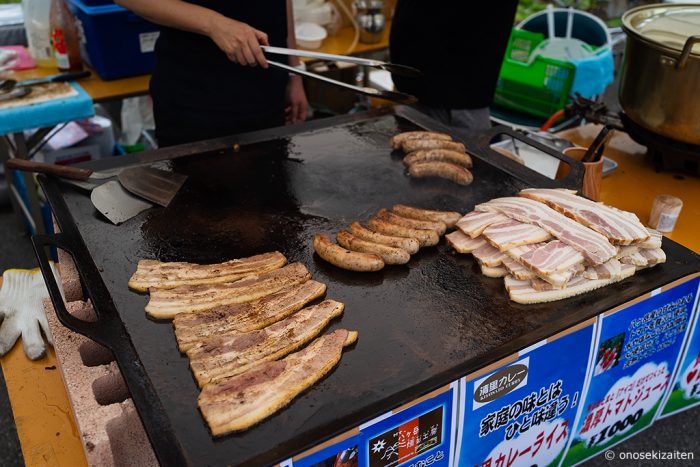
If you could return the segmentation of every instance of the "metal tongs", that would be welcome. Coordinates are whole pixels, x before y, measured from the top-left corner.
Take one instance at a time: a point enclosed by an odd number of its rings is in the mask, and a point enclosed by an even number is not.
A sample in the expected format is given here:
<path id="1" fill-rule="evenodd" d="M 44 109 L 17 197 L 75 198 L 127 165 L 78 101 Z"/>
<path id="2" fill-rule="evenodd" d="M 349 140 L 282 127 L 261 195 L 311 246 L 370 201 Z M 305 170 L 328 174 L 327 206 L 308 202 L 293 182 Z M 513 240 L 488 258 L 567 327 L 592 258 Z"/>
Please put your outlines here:
<path id="1" fill-rule="evenodd" d="M 422 72 L 414 67 L 390 63 L 377 60 L 356 57 L 301 50 L 267 46 L 261 46 L 262 50 L 269 54 L 283 55 L 310 58 L 322 60 L 345 62 L 375 68 L 386 70 L 398 75 L 414 77 L 422 76 Z M 404 104 L 416 103 L 417 99 L 411 95 L 399 92 L 383 90 L 362 86 L 357 86 L 333 79 L 311 72 L 293 67 L 279 62 L 267 60 L 271 66 L 283 69 L 289 72 L 326 82 L 364 95 L 393 101 Z"/>

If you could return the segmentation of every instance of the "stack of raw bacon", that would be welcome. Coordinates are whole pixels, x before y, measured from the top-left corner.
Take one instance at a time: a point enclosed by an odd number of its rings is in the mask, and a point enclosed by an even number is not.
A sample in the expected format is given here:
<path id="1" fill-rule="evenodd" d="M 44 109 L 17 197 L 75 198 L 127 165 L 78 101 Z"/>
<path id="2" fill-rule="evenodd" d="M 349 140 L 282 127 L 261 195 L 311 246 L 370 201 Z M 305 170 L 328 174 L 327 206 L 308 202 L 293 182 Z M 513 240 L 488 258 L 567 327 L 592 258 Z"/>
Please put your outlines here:
<path id="1" fill-rule="evenodd" d="M 492 277 L 503 277 L 511 300 L 525 304 L 538 303 L 559 300 L 590 291 L 631 276 L 639 269 L 665 262 L 666 256 L 661 248 L 662 236 L 658 232 L 644 227 L 634 214 L 577 196 L 573 191 L 562 189 L 527 189 L 520 192 L 517 197 L 498 198 L 476 206 L 474 211 L 461 218 L 457 225 L 458 230 L 445 236 L 451 246 L 460 253 L 471 253 L 480 265 L 483 274 Z"/>
<path id="2" fill-rule="evenodd" d="M 140 292 L 150 291 L 150 300 L 146 308 L 147 313 L 156 318 L 172 318 L 180 351 L 188 355 L 192 371 L 201 390 L 198 404 L 214 435 L 244 430 L 280 409 L 330 371 L 339 361 L 344 347 L 357 341 L 357 332 L 341 329 L 316 338 L 332 320 L 343 314 L 344 304 L 333 300 L 326 300 L 314 305 L 306 306 L 326 293 L 326 285 L 312 280 L 307 268 L 301 263 L 287 264 L 286 258 L 278 251 L 217 264 L 169 263 L 143 259 L 129 282 L 129 287 Z M 297 350 L 313 340 L 305 349 Z"/>

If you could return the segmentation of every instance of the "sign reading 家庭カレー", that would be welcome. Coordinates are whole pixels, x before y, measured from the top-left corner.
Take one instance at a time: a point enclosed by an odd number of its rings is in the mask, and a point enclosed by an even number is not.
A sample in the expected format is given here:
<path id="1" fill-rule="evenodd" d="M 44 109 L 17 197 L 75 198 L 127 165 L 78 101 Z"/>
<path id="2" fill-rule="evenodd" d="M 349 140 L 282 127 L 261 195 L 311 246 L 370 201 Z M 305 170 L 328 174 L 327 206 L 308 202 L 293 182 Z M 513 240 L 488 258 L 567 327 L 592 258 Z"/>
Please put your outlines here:
<path id="1" fill-rule="evenodd" d="M 596 358 L 577 424 L 563 465 L 575 465 L 596 455 L 651 425 L 669 388 L 696 304 L 699 279 L 696 275 L 678 281 L 600 316 L 595 348 Z"/>
<path id="2" fill-rule="evenodd" d="M 683 353 L 671 389 L 665 401 L 659 417 L 665 417 L 682 411 L 700 404 L 700 311 L 697 306 L 694 315 L 693 323 L 690 328 Z"/>
<path id="3" fill-rule="evenodd" d="M 591 352 L 595 331 L 595 318 L 565 331 L 460 380 L 461 413 L 458 428 L 457 455 L 458 465 L 557 466 L 562 458 L 574 423 L 584 388 L 587 371 L 592 358 Z"/>

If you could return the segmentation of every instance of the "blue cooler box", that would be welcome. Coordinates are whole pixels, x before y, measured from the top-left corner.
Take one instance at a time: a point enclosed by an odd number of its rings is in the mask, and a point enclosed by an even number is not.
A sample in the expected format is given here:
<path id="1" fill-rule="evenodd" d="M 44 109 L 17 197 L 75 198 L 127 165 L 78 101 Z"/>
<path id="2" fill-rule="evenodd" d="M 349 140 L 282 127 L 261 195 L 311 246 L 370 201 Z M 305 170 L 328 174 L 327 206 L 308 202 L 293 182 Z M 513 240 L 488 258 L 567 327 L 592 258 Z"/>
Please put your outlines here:
<path id="1" fill-rule="evenodd" d="M 86 62 L 105 80 L 150 73 L 153 69 L 155 63 L 154 48 L 159 32 L 158 27 L 126 9 L 115 4 L 109 0 L 67 0 L 67 5 L 76 19 L 81 36 L 81 52 Z"/>

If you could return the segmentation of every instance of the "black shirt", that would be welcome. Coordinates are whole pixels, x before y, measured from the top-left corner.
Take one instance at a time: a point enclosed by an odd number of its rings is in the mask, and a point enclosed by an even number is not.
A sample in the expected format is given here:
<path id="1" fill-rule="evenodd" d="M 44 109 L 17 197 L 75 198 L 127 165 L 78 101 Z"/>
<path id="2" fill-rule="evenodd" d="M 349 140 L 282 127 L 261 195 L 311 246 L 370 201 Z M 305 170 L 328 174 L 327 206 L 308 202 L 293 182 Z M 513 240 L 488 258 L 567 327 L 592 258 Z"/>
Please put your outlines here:
<path id="1" fill-rule="evenodd" d="M 400 91 L 415 95 L 422 104 L 441 106 L 455 109 L 488 107 L 492 102 L 499 71 L 513 23 L 518 0 L 471 1 L 467 0 L 438 2 L 422 0 L 399 0 L 394 15 L 390 37 L 391 62 L 417 67 L 425 73 L 422 78 L 393 77 L 394 83 Z"/>
<path id="2" fill-rule="evenodd" d="M 164 27 L 156 45 L 156 67 L 151 82 L 151 93 L 153 97 L 158 139 L 162 146 L 210 138 L 284 124 L 284 98 L 288 75 L 283 70 L 244 66 L 231 62 L 210 38 L 202 35 Z M 287 47 L 286 0 L 259 0 L 251 1 L 229 0 L 187 0 L 191 3 L 208 8 L 267 33 L 271 45 Z"/>

